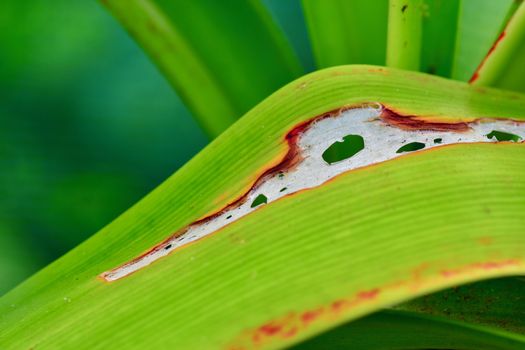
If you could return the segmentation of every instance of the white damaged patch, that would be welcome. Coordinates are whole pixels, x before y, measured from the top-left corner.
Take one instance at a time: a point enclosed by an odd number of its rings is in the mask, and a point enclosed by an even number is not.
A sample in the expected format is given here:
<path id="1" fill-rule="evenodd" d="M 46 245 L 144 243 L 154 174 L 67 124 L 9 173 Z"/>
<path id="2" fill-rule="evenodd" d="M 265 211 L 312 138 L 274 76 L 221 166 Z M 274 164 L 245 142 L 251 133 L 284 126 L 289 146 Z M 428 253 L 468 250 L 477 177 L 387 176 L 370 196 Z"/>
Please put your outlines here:
<path id="1" fill-rule="evenodd" d="M 265 205 L 297 191 L 319 186 L 335 176 L 348 171 L 399 157 L 406 153 L 450 144 L 480 142 L 497 142 L 496 135 L 500 140 L 513 136 L 513 141 L 520 140 L 525 136 L 525 124 L 514 121 L 491 119 L 477 121 L 469 124 L 470 130 L 463 131 L 405 130 L 387 123 L 380 118 L 384 108 L 379 103 L 348 109 L 340 113 L 315 120 L 298 136 L 296 162 L 288 169 L 277 170 L 264 176 L 256 184 L 237 205 L 228 207 L 219 213 L 190 225 L 157 246 L 147 253 L 121 266 L 101 274 L 102 278 L 109 282 L 117 280 L 134 272 L 169 254 L 179 248 L 209 235 Z M 344 139 L 354 142 L 349 153 L 351 157 L 338 161 L 327 159 L 322 156 L 328 148 L 341 146 Z"/>

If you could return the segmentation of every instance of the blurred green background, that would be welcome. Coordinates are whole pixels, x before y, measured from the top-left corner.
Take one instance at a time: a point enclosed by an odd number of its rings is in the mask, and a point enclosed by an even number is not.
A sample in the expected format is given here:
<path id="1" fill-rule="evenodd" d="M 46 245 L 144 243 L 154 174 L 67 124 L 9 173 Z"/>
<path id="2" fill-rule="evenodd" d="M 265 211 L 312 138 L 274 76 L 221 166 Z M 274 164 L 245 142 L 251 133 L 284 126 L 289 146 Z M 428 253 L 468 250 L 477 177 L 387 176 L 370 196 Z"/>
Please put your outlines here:
<path id="1" fill-rule="evenodd" d="M 0 295 L 96 232 L 155 187 L 206 145 L 208 140 L 173 90 L 148 58 L 104 8 L 94 0 L 55 0 L 51 3 L 44 0 L 2 0 L 0 9 Z M 314 64 L 299 0 L 268 0 L 264 2 L 293 45 L 307 71 L 313 70 Z"/>

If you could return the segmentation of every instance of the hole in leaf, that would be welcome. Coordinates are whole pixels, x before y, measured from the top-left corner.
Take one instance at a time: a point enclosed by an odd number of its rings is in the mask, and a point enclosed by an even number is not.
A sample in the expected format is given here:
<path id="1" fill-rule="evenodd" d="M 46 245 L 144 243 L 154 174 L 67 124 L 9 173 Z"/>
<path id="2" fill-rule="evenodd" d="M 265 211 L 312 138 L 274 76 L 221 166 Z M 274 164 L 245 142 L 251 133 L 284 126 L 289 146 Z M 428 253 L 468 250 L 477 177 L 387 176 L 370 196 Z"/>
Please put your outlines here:
<path id="1" fill-rule="evenodd" d="M 285 188 L 280 189 L 280 192 L 283 192 L 287 190 L 287 187 L 283 187 Z"/>
<path id="2" fill-rule="evenodd" d="M 267 197 L 263 194 L 259 194 L 254 200 L 251 205 L 251 209 L 252 208 L 256 207 L 262 204 L 266 204 L 267 202 Z"/>
<path id="3" fill-rule="evenodd" d="M 488 134 L 486 135 L 488 139 L 496 138 L 497 141 L 507 141 L 518 142 L 522 139 L 520 136 L 510 133 L 494 130 Z"/>
<path id="4" fill-rule="evenodd" d="M 420 142 L 414 142 L 407 144 L 399 148 L 396 152 L 397 153 L 410 152 L 419 150 L 425 148 L 425 144 Z"/>
<path id="5" fill-rule="evenodd" d="M 355 155 L 360 151 L 364 149 L 364 140 L 362 136 L 358 135 L 348 135 L 343 137 L 343 141 L 338 141 L 334 143 L 330 146 L 323 152 L 322 157 L 328 164 L 332 164 L 349 158 Z"/>
<path id="6" fill-rule="evenodd" d="M 436 144 L 441 144 L 442 142 L 442 138 L 436 138 L 432 141 Z"/>

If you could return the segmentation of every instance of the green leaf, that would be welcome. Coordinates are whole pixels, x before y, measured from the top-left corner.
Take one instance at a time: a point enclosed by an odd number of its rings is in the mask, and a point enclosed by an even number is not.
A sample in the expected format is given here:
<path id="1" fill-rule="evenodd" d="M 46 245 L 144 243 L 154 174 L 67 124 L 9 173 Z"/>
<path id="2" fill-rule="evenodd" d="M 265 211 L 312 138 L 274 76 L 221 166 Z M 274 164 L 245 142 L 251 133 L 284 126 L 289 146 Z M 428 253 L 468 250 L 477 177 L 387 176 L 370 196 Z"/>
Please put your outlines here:
<path id="1" fill-rule="evenodd" d="M 303 70 L 296 56 L 264 6 L 257 0 L 231 0 L 227 2 L 204 1 L 132 0 L 103 0 L 104 3 L 145 50 L 164 73 L 207 133 L 213 137 L 218 135 L 239 117 L 275 90 L 301 74 Z"/>
<path id="2" fill-rule="evenodd" d="M 429 315 L 442 317 L 452 320 L 513 332 L 520 334 L 525 334 L 525 310 L 523 306 L 525 301 L 524 291 L 525 287 L 525 282 L 518 278 L 510 277 L 479 282 L 462 286 L 458 286 L 444 291 L 421 297 L 395 307 L 395 309 L 400 310 L 422 313 Z M 484 244 L 491 244 L 490 240 L 485 240 Z"/>
<path id="3" fill-rule="evenodd" d="M 453 349 L 476 350 L 519 350 L 525 347 L 525 336 L 507 333 L 483 327 L 475 326 L 464 323 L 431 316 L 407 312 L 393 311 L 382 311 L 337 328 L 304 343 L 291 348 L 291 350 L 311 350 L 332 348 L 337 349 L 367 350 L 414 349 Z"/>
<path id="4" fill-rule="evenodd" d="M 387 50 L 386 66 L 416 71 L 420 69 L 420 64 L 422 37 L 422 21 L 424 9 L 422 0 L 389 0 L 388 23 Z"/>
<path id="5" fill-rule="evenodd" d="M 368 66 L 347 66 L 323 70 L 294 81 L 258 105 L 152 193 L 90 239 L 0 299 L 0 343 L 8 349 L 103 348 L 155 348 L 208 349 L 258 346 L 261 350 L 286 347 L 341 324 L 398 303 L 445 288 L 477 280 L 525 273 L 524 198 L 525 144 L 510 142 L 445 145 L 447 137 L 466 135 L 451 131 L 479 118 L 507 118 L 524 121 L 525 95 L 485 88 L 472 88 L 466 84 L 412 72 Z M 385 128 L 385 138 L 399 127 L 436 128 L 443 134 L 442 146 L 403 155 L 398 158 L 343 173 L 318 187 L 299 191 L 257 207 L 252 213 L 124 278 L 109 283 L 97 278 L 100 274 L 137 257 L 185 226 L 214 214 L 235 201 L 287 156 L 295 127 L 320 114 L 329 122 L 335 114 L 323 114 L 347 106 L 379 102 L 388 109 L 390 123 L 368 120 Z M 488 245 L 480 241 L 489 235 L 493 243 Z M 474 123 L 473 128 L 490 124 Z"/>
<path id="6" fill-rule="evenodd" d="M 518 9 L 511 18 L 499 37 L 494 43 L 471 80 L 472 84 L 478 86 L 491 86 L 518 91 L 525 91 L 525 82 L 523 78 L 525 74 L 525 3 L 521 3 Z"/>
<path id="7" fill-rule="evenodd" d="M 319 0 L 303 0 L 302 2 L 316 61 L 319 68 L 348 64 L 367 64 L 384 65 L 385 61 L 386 32 L 387 22 L 388 0 L 371 1 Z"/>
<path id="8" fill-rule="evenodd" d="M 515 0 L 461 0 L 460 2 L 455 49 L 452 68 L 452 78 L 458 80 L 467 81 L 471 78 L 479 64 L 497 38 L 508 17 L 508 13 L 513 9 L 512 5 Z"/>
<path id="9" fill-rule="evenodd" d="M 423 14 L 422 35 L 423 37 L 421 51 L 421 64 L 420 71 L 428 73 L 448 77 L 450 76 L 452 67 L 452 60 L 454 56 L 454 51 L 457 26 L 457 21 L 459 6 L 459 0 L 425 0 L 424 5 Z"/>
<path id="10" fill-rule="evenodd" d="M 268 9 L 279 26 L 283 31 L 297 54 L 306 72 L 310 72 L 316 70 L 311 44 L 308 33 L 306 21 L 302 7 L 301 0 L 281 1 L 283 0 L 261 0 Z"/>

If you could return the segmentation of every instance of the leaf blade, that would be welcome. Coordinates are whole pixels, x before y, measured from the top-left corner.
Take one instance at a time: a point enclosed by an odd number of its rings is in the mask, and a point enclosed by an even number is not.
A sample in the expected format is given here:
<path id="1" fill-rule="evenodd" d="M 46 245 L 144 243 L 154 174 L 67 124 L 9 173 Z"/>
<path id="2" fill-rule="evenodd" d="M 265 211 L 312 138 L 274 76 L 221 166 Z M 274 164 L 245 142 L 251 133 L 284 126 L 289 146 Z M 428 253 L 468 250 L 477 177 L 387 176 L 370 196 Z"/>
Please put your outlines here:
<path id="1" fill-rule="evenodd" d="M 421 67 L 420 71 L 445 77 L 450 77 L 452 69 L 452 61 L 454 54 L 455 41 L 456 39 L 457 21 L 459 6 L 459 0 L 444 1 L 436 0 L 426 0 L 424 3 L 422 31 L 421 63 Z"/>
<path id="2" fill-rule="evenodd" d="M 521 334 L 525 334 L 525 311 L 523 307 L 523 291 L 525 287 L 523 280 L 513 277 L 484 281 L 457 287 L 418 298 L 394 307 L 395 309 L 413 312 L 423 313 L 434 316 L 446 317 L 447 319 L 470 323 Z"/>
<path id="3" fill-rule="evenodd" d="M 460 349 L 483 350 L 521 350 L 525 344 L 525 337 L 517 335 L 474 326 L 460 322 L 455 322 L 442 318 L 407 312 L 383 311 L 337 328 L 322 335 L 292 348 L 294 350 L 305 350 L 326 349 L 328 345 L 332 348 L 349 348 L 357 350 L 410 349 Z"/>
<path id="4" fill-rule="evenodd" d="M 522 144 L 447 146 L 347 173 L 320 187 L 298 193 L 262 207 L 258 211 L 116 283 L 105 284 L 95 278 L 98 274 L 136 256 L 179 228 L 220 209 L 246 191 L 256 178 L 288 152 L 283 137 L 291 128 L 320 113 L 347 105 L 378 101 L 409 115 L 417 115 L 427 120 L 456 121 L 488 116 L 524 120 L 525 96 L 490 89 L 480 92 L 464 84 L 404 71 L 366 66 L 348 66 L 316 72 L 285 87 L 249 113 L 159 188 L 101 232 L 0 299 L 0 340 L 14 349 L 37 345 L 41 348 L 110 346 L 136 348 L 177 345 L 183 348 L 214 348 L 228 345 L 273 320 L 278 320 L 292 311 L 300 313 L 321 307 L 332 310 L 335 300 L 360 300 L 358 306 L 311 324 L 293 337 L 268 341 L 264 346 L 270 348 L 290 345 L 317 333 L 381 308 L 432 291 L 478 279 L 522 273 L 525 267 L 517 263 L 503 263 L 507 259 L 522 259 L 525 243 L 521 230 L 523 205 L 519 200 L 525 190 L 522 174 L 525 160 Z M 428 259 L 435 259 L 423 281 L 414 279 L 412 269 Z M 484 231 L 489 229 L 496 243 L 491 246 L 472 244 Z M 484 268 L 483 262 L 493 258 L 504 259 L 496 268 Z M 459 269 L 460 273 L 449 277 L 442 269 Z M 487 204 L 492 211 L 489 217 L 483 210 Z"/>
<path id="5" fill-rule="evenodd" d="M 525 3 L 522 3 L 511 18 L 506 26 L 483 60 L 471 79 L 471 83 L 476 86 L 490 86 L 518 91 L 525 91 L 525 86 L 522 77 L 525 73 L 523 62 L 525 61 Z"/>
<path id="6" fill-rule="evenodd" d="M 457 32 L 454 56 L 452 68 L 452 78 L 463 81 L 468 81 L 498 35 L 507 17 L 507 13 L 512 6 L 513 0 L 492 1 L 488 0 L 475 1 L 471 0 L 462 0 L 460 4 L 457 28 Z M 477 30 L 482 26 L 485 30 Z"/>
<path id="7" fill-rule="evenodd" d="M 267 11 L 258 0 L 242 1 L 230 1 L 226 7 L 214 2 L 173 2 L 161 0 L 135 0 L 131 1 L 107 0 L 104 3 L 156 62 L 209 135 L 215 137 L 249 109 L 276 89 L 301 74 L 303 70 L 297 58 Z M 214 40 L 209 40 L 209 32 L 216 33 Z M 233 17 L 232 7 L 236 8 L 236 13 L 240 17 Z M 239 32 L 237 25 L 243 25 L 243 30 Z"/>
<path id="8" fill-rule="evenodd" d="M 346 64 L 365 64 L 384 65 L 385 61 L 386 29 L 388 4 L 387 0 L 376 1 L 372 2 L 360 1 L 328 0 L 330 1 L 303 0 L 302 3 L 318 68 L 323 68 Z"/>

